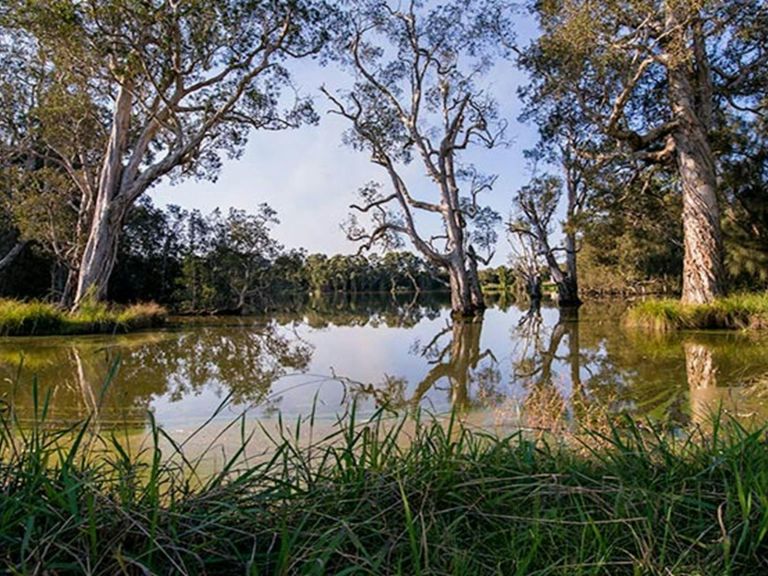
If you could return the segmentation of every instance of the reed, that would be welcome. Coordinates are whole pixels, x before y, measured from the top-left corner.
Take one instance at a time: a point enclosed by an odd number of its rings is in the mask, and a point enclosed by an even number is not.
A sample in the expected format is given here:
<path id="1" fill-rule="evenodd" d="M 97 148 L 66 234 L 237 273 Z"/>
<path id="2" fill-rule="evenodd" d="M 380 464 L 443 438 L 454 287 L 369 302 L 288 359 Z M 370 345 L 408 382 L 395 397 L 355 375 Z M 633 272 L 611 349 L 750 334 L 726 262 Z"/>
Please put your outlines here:
<path id="1" fill-rule="evenodd" d="M 59 432 L 44 425 L 49 399 L 42 398 L 34 426 L 21 428 L 8 409 L 0 425 L 0 565 L 10 573 L 101 574 L 521 574 L 599 574 L 758 575 L 768 570 L 768 455 L 764 431 L 749 431 L 733 421 L 716 419 L 707 432 L 699 430 L 684 438 L 627 420 L 604 433 L 586 432 L 598 442 L 586 442 L 587 451 L 520 433 L 501 439 L 463 427 L 456 418 L 391 419 L 382 412 L 362 422 L 353 415 L 339 422 L 331 434 L 300 449 L 301 439 L 313 432 L 313 417 L 280 427 L 266 456 L 255 462 L 243 457 L 250 443 L 246 420 L 240 420 L 242 445 L 216 473 L 201 475 L 205 454 L 192 458 L 150 418 L 149 443 L 142 452 L 131 454 L 116 434 L 94 434 L 90 421 Z"/>

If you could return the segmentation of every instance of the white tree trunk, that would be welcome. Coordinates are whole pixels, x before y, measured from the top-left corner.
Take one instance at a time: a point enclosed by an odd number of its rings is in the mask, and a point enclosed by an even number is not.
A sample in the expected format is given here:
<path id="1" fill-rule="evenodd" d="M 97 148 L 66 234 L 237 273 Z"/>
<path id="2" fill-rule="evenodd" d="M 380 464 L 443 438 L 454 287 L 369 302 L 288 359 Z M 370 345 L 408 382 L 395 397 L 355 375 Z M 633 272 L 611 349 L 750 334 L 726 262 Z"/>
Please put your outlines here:
<path id="1" fill-rule="evenodd" d="M 112 129 L 98 184 L 93 217 L 80 268 L 75 297 L 74 306 L 78 307 L 85 297 L 101 300 L 106 298 L 109 279 L 114 266 L 122 224 L 130 203 L 123 179 L 123 161 L 130 123 L 132 97 L 130 85 L 123 85 L 119 90 L 113 114 Z"/>
<path id="2" fill-rule="evenodd" d="M 115 218 L 111 209 L 95 214 L 93 223 L 83 258 L 75 295 L 75 304 L 76 308 L 85 298 L 93 298 L 97 300 L 106 300 L 108 283 L 116 260 L 118 245 L 122 224 L 122 218 Z"/>

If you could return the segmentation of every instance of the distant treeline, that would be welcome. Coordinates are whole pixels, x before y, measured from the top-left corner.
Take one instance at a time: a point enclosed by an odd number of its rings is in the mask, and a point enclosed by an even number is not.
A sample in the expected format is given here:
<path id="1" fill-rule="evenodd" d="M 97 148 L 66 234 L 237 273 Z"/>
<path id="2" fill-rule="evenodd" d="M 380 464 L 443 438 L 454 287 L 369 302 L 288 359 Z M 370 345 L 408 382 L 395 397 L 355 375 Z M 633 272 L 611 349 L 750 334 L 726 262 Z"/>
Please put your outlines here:
<path id="1" fill-rule="evenodd" d="M 226 214 L 219 210 L 206 214 L 173 206 L 160 209 L 144 198 L 129 214 L 119 248 L 115 270 L 110 282 L 109 297 L 116 302 L 155 301 L 180 312 L 191 313 L 238 312 L 251 306 L 264 307 L 289 298 L 335 293 L 396 293 L 447 290 L 448 279 L 445 273 L 411 252 L 390 252 L 383 255 L 341 255 L 309 254 L 306 250 L 285 249 L 271 236 L 271 226 L 277 223 L 275 211 L 263 204 L 253 213 L 231 208 Z M 58 300 L 62 294 L 69 274 L 65 267 L 45 245 L 32 243 L 25 250 L 0 281 L 0 288 L 4 296 Z M 503 266 L 498 269 L 482 271 L 482 278 L 491 284 L 506 286 L 512 277 L 512 271 Z"/>

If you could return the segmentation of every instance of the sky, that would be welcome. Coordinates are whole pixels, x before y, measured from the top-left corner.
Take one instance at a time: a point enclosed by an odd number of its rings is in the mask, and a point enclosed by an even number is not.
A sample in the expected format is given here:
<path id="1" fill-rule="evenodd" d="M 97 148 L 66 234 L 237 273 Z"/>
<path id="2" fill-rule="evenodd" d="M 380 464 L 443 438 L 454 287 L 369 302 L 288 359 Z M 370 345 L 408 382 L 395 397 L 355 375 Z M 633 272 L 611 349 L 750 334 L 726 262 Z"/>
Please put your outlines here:
<path id="1" fill-rule="evenodd" d="M 322 67 L 313 61 L 302 61 L 291 66 L 294 82 L 301 93 L 312 95 L 320 120 L 318 124 L 279 132 L 252 132 L 244 152 L 238 160 L 226 160 L 216 182 L 187 180 L 173 185 L 163 181 L 149 192 L 156 205 L 176 204 L 186 208 L 208 212 L 218 207 L 225 211 L 230 207 L 253 211 L 264 201 L 277 211 L 281 223 L 274 228 L 274 237 L 287 248 L 305 248 L 309 252 L 352 254 L 357 251 L 358 245 L 346 239 L 340 225 L 345 219 L 360 187 L 371 181 L 387 182 L 387 177 L 382 168 L 371 163 L 367 153 L 354 150 L 342 144 L 342 135 L 349 126 L 346 120 L 329 112 L 331 105 L 319 90 L 322 85 L 331 90 L 349 84 L 349 75 L 332 65 Z M 486 82 L 499 103 L 502 114 L 508 121 L 507 146 L 491 150 L 474 148 L 466 157 L 484 173 L 499 176 L 492 191 L 483 194 L 482 202 L 493 208 L 506 220 L 510 214 L 513 193 L 529 180 L 531 174 L 522 153 L 536 143 L 536 128 L 517 122 L 521 108 L 516 89 L 526 81 L 525 74 L 509 62 L 501 62 L 487 75 Z M 417 159 L 405 168 L 406 180 L 420 196 L 428 199 L 436 194 Z M 515 26 L 518 42 L 526 45 L 536 32 L 533 20 L 521 15 Z M 493 265 L 507 262 L 509 247 L 501 228 Z M 432 233 L 436 233 L 440 226 L 433 215 L 416 221 Z"/>

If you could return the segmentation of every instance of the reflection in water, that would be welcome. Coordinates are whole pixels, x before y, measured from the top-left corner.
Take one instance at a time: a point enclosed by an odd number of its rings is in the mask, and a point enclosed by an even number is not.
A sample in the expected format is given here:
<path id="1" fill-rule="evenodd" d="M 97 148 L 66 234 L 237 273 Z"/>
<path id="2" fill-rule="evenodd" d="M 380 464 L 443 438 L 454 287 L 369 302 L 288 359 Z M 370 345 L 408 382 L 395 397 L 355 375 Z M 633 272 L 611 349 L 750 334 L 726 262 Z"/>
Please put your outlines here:
<path id="1" fill-rule="evenodd" d="M 11 402 L 22 421 L 33 415 L 33 379 L 38 378 L 42 392 L 50 393 L 51 418 L 65 424 L 93 415 L 101 426 L 129 426 L 138 431 L 146 427 L 148 410 L 169 430 L 190 430 L 207 418 L 224 398 L 232 398 L 231 416 L 252 405 L 251 417 L 271 418 L 276 410 L 291 418 L 316 409 L 318 417 L 331 420 L 355 399 L 363 412 L 382 406 L 412 410 L 420 406 L 441 412 L 453 407 L 490 425 L 541 427 L 591 425 L 597 417 L 622 411 L 676 425 L 698 422 L 720 405 L 731 413 L 763 421 L 767 418 L 768 358 L 764 352 L 768 336 L 733 333 L 651 335 L 622 328 L 620 306 L 601 303 L 570 312 L 545 307 L 489 309 L 483 321 L 451 321 L 449 311 L 436 300 L 388 299 L 382 304 L 370 299 L 311 302 L 308 308 L 288 308 L 260 318 L 199 320 L 171 330 L 106 337 L 0 339 L 0 397 Z"/>
<path id="2" fill-rule="evenodd" d="M 717 389 L 716 370 L 712 350 L 703 344 L 687 340 L 683 345 L 685 353 L 686 370 L 690 394 L 690 403 L 691 413 L 694 418 L 705 416 L 715 408 L 712 401 L 716 395 Z"/>
<path id="3" fill-rule="evenodd" d="M 552 327 L 544 325 L 539 303 L 534 303 L 522 317 L 513 331 L 513 341 L 517 343 L 513 364 L 513 379 L 523 387 L 526 395 L 523 406 L 527 427 L 550 430 L 565 425 L 570 427 L 578 421 L 583 424 L 589 415 L 592 400 L 586 383 L 582 381 L 581 373 L 582 353 L 580 343 L 579 308 L 564 308 L 559 310 L 556 323 Z"/>
<path id="4" fill-rule="evenodd" d="M 478 399 L 474 404 L 481 404 L 496 395 L 495 386 L 500 382 L 500 376 L 497 366 L 497 361 L 489 347 L 481 351 L 482 319 L 454 319 L 448 326 L 437 334 L 420 352 L 431 367 L 425 378 L 419 382 L 410 400 L 410 404 L 418 406 L 429 391 L 434 388 L 438 388 L 441 380 L 447 381 L 448 386 L 447 390 L 451 406 L 461 411 L 466 411 L 473 407 L 473 400 L 470 397 L 470 388 L 474 383 L 478 389 Z M 450 335 L 449 339 L 445 342 L 446 335 Z M 488 358 L 489 362 L 483 363 Z"/>
<path id="5" fill-rule="evenodd" d="M 424 361 L 428 372 L 410 388 L 408 378 L 386 374 L 376 385 L 356 383 L 355 391 L 358 398 L 368 396 L 378 405 L 395 410 L 407 408 L 416 410 L 425 404 L 440 411 L 453 407 L 460 413 L 487 406 L 494 401 L 499 401 L 504 397 L 497 388 L 502 379 L 496 358 L 490 348 L 481 349 L 481 339 L 483 323 L 481 319 L 446 319 L 446 324 L 433 335 L 425 345 L 419 338 L 410 346 L 410 353 Z M 441 392 L 447 401 L 446 405 L 436 398 L 427 398 L 429 393 Z"/>
<path id="6" fill-rule="evenodd" d="M 272 383 L 288 373 L 305 371 L 311 359 L 312 346 L 291 332 L 271 323 L 240 322 L 226 326 L 197 326 L 184 330 L 113 337 L 6 339 L 0 348 L 0 366 L 5 384 L 1 390 L 5 396 L 12 396 L 14 408 L 23 420 L 33 414 L 34 382 L 40 382 L 40 398 L 50 394 L 50 420 L 66 423 L 82 420 L 89 416 L 102 425 L 145 425 L 147 412 L 158 397 L 166 397 L 170 403 L 198 395 L 208 388 L 213 389 L 217 398 L 229 397 L 235 405 L 262 404 L 267 400 Z M 208 408 L 212 413 L 217 404 L 210 404 Z"/>
<path id="7" fill-rule="evenodd" d="M 697 424 L 706 424 L 712 413 L 721 411 L 745 421 L 754 421 L 759 424 L 765 422 L 768 418 L 766 391 L 768 390 L 768 369 L 756 370 L 748 363 L 741 365 L 734 365 L 735 351 L 725 350 L 715 342 L 703 340 L 701 336 L 697 336 L 693 339 L 686 340 L 683 344 L 689 393 L 690 415 L 693 422 Z M 741 379 L 735 380 L 732 371 L 737 371 Z"/>

